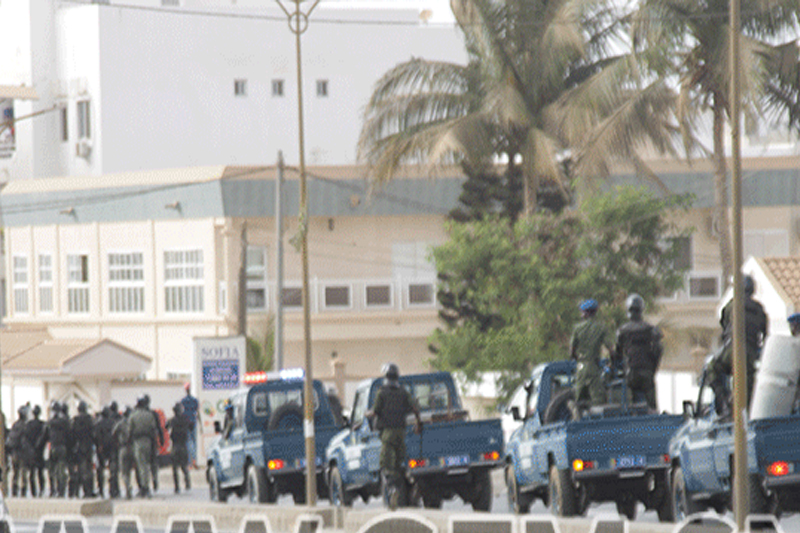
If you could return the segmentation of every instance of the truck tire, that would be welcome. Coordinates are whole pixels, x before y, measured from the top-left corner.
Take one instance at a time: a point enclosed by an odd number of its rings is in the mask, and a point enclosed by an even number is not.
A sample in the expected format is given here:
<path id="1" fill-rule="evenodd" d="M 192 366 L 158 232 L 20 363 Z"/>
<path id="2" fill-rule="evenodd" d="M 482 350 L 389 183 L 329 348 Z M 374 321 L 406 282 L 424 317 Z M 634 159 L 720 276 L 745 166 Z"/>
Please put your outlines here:
<path id="1" fill-rule="evenodd" d="M 268 423 L 268 430 L 286 429 L 299 428 L 303 426 L 304 419 L 304 415 L 301 407 L 293 403 L 287 403 L 277 408 L 270 417 Z"/>
<path id="2" fill-rule="evenodd" d="M 209 494 L 211 501 L 216 501 L 224 503 L 227 502 L 230 492 L 226 489 L 220 487 L 215 465 L 210 465 L 207 472 L 207 477 L 209 489 Z"/>
<path id="3" fill-rule="evenodd" d="M 305 505 L 307 500 L 306 495 L 305 483 L 303 483 L 299 486 L 294 486 L 291 492 L 294 504 L 297 505 Z"/>
<path id="4" fill-rule="evenodd" d="M 691 494 L 686 488 L 684 475 L 680 466 L 676 466 L 673 472 L 671 487 L 673 510 L 673 516 L 675 521 L 680 522 L 690 515 L 703 512 L 707 507 L 695 501 L 691 498 Z"/>
<path id="5" fill-rule="evenodd" d="M 549 480 L 549 500 L 551 511 L 555 516 L 562 517 L 571 517 L 577 514 L 577 501 L 574 488 L 569 474 L 569 470 L 560 470 L 553 464 L 550 469 Z"/>
<path id="6" fill-rule="evenodd" d="M 552 398 L 544 412 L 543 417 L 543 424 L 548 424 L 561 421 L 571 421 L 574 417 L 569 407 L 569 403 L 574 400 L 574 391 L 570 388 L 559 392 Z"/>
<path id="7" fill-rule="evenodd" d="M 333 506 L 340 507 L 351 507 L 353 502 L 353 494 L 346 491 L 342 479 L 340 470 L 336 466 L 332 466 L 329 478 L 329 489 L 330 501 Z"/>
<path id="8" fill-rule="evenodd" d="M 631 521 L 635 521 L 637 515 L 638 501 L 630 496 L 627 496 L 615 501 L 618 514 L 625 517 Z"/>
<path id="9" fill-rule="evenodd" d="M 749 511 L 750 514 L 766 514 L 769 510 L 769 501 L 763 490 L 760 476 L 757 474 L 749 474 L 748 479 Z"/>
<path id="10" fill-rule="evenodd" d="M 269 503 L 269 484 L 262 470 L 257 467 L 253 464 L 249 464 L 247 471 L 246 484 L 248 500 L 252 503 Z"/>
<path id="11" fill-rule="evenodd" d="M 490 512 L 491 508 L 493 492 L 490 472 L 488 470 L 484 470 L 474 475 L 475 492 L 471 503 L 474 511 Z"/>
<path id="12" fill-rule="evenodd" d="M 442 507 L 443 499 L 441 495 L 433 489 L 428 489 L 423 491 L 421 496 L 422 502 L 424 508 L 433 509 L 441 509 Z"/>
<path id="13" fill-rule="evenodd" d="M 525 514 L 529 512 L 533 499 L 531 495 L 520 492 L 513 464 L 507 464 L 505 471 L 505 477 L 507 488 L 509 506 L 515 514 Z"/>

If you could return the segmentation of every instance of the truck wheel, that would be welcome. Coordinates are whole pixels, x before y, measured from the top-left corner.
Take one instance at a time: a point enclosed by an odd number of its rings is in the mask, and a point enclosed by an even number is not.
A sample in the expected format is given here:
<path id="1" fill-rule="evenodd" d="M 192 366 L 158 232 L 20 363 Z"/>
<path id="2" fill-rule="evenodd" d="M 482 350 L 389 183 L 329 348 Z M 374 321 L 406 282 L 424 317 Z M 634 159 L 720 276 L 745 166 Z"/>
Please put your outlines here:
<path id="1" fill-rule="evenodd" d="M 421 499 L 422 497 L 422 503 L 424 508 L 433 509 L 441 509 L 443 501 L 442 496 L 433 490 L 429 489 L 422 492 Z"/>
<path id="2" fill-rule="evenodd" d="M 249 464 L 247 471 L 247 475 L 246 482 L 248 499 L 252 503 L 266 503 L 269 501 L 268 492 L 268 483 L 262 471 L 253 464 Z"/>
<path id="3" fill-rule="evenodd" d="M 306 495 L 305 482 L 301 486 L 293 488 L 291 493 L 293 500 L 296 505 L 306 505 Z"/>
<path id="4" fill-rule="evenodd" d="M 338 507 L 352 507 L 353 495 L 345 490 L 340 471 L 335 465 L 331 470 L 329 480 L 329 492 L 331 504 Z"/>
<path id="5" fill-rule="evenodd" d="M 671 486 L 669 472 L 667 471 L 664 476 L 659 476 L 658 481 L 660 488 L 658 489 L 661 494 L 656 510 L 660 522 L 675 522 L 675 511 L 672 496 Z"/>
<path id="6" fill-rule="evenodd" d="M 212 464 L 207 471 L 210 501 L 227 502 L 229 491 L 220 487 L 218 478 L 215 467 Z"/>
<path id="7" fill-rule="evenodd" d="M 479 511 L 490 512 L 493 493 L 490 473 L 487 469 L 475 475 L 474 482 L 476 485 L 475 493 L 471 503 L 474 511 Z"/>
<path id="8" fill-rule="evenodd" d="M 293 403 L 287 403 L 277 408 L 270 417 L 268 423 L 268 430 L 299 428 L 303 426 L 304 416 L 301 407 Z"/>
<path id="9" fill-rule="evenodd" d="M 761 477 L 757 474 L 749 474 L 748 479 L 749 509 L 749 514 L 766 514 L 769 509 L 769 502 L 767 497 L 764 492 L 761 482 Z"/>
<path id="10" fill-rule="evenodd" d="M 543 417 L 543 424 L 548 424 L 561 421 L 570 421 L 574 418 L 569 406 L 570 401 L 574 400 L 574 391 L 570 388 L 557 393 L 551 400 L 544 412 Z"/>
<path id="11" fill-rule="evenodd" d="M 551 511 L 555 516 L 562 517 L 570 517 L 575 515 L 577 511 L 577 502 L 574 488 L 570 479 L 569 470 L 560 470 L 554 465 L 550 467 L 549 482 L 549 498 Z"/>
<path id="12" fill-rule="evenodd" d="M 671 492 L 672 493 L 673 513 L 675 521 L 681 521 L 691 515 L 705 511 L 706 507 L 691 498 L 691 494 L 686 489 L 684 476 L 681 467 L 677 466 L 673 472 Z"/>
<path id="13" fill-rule="evenodd" d="M 513 464 L 506 465 L 505 474 L 505 478 L 507 489 L 509 507 L 517 514 L 529 513 L 533 498 L 528 494 L 520 493 L 515 471 Z"/>

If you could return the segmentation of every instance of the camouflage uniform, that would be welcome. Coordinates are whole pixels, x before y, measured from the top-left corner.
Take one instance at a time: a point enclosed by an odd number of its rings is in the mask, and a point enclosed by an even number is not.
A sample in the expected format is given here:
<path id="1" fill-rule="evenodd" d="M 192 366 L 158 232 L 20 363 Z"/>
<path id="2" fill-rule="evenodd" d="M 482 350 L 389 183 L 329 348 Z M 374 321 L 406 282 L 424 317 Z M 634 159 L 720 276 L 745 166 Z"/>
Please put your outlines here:
<path id="1" fill-rule="evenodd" d="M 13 469 L 12 486 L 12 496 L 20 495 L 27 496 L 28 466 L 30 463 L 32 447 L 27 441 L 25 431 L 26 421 L 24 408 L 20 408 L 18 420 L 13 424 L 6 440 L 6 446 L 8 451 L 11 455 Z"/>
<path id="2" fill-rule="evenodd" d="M 601 322 L 594 317 L 590 317 L 580 322 L 574 327 L 570 344 L 571 357 L 577 361 L 577 368 L 575 374 L 575 397 L 578 402 L 589 400 L 590 405 L 599 405 L 606 402 L 606 395 L 600 367 L 601 350 L 604 345 L 612 355 L 613 349 L 608 332 Z"/>
<path id="3" fill-rule="evenodd" d="M 54 410 L 53 415 L 46 424 L 39 445 L 43 447 L 46 443 L 50 443 L 50 449 L 48 467 L 49 474 L 52 476 L 51 485 L 51 494 L 61 497 L 65 496 L 67 481 L 67 447 L 69 440 L 69 420 L 59 406 L 59 410 Z"/>
<path id="4" fill-rule="evenodd" d="M 131 471 L 134 465 L 134 461 L 130 436 L 129 413 L 126 413 L 124 417 L 120 418 L 116 423 L 112 431 L 112 434 L 116 442 L 118 453 L 118 461 L 119 469 L 121 473 L 122 481 L 127 499 L 132 499 Z"/>
<path id="5" fill-rule="evenodd" d="M 152 453 L 158 430 L 155 419 L 149 409 L 143 405 L 139 405 L 130 415 L 130 432 L 133 445 L 133 453 L 137 474 L 137 478 L 140 483 L 140 495 L 147 497 L 150 495 L 150 484 L 152 457 Z"/>
<path id="6" fill-rule="evenodd" d="M 378 392 L 373 410 L 377 418 L 376 426 L 381 432 L 380 468 L 388 480 L 393 481 L 401 479 L 403 475 L 406 452 L 405 438 L 406 430 L 406 416 L 417 411 L 410 393 L 395 381 L 384 384 Z"/>

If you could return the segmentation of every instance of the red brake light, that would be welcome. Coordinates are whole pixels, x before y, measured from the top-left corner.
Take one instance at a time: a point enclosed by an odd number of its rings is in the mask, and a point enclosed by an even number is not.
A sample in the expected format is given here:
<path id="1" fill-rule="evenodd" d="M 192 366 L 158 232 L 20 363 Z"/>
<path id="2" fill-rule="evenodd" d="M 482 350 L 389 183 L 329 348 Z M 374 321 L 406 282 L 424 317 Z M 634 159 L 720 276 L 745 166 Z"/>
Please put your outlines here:
<path id="1" fill-rule="evenodd" d="M 493 452 L 488 452 L 483 454 L 483 460 L 488 461 L 498 461 L 500 456 L 498 451 L 491 451 Z"/>
<path id="2" fill-rule="evenodd" d="M 789 464 L 783 461 L 779 461 L 771 464 L 767 467 L 767 472 L 769 475 L 778 477 L 787 475 L 789 472 Z"/>
<path id="3" fill-rule="evenodd" d="M 269 470 L 279 470 L 283 468 L 284 466 L 284 461 L 279 459 L 269 460 L 267 466 Z"/>
<path id="4" fill-rule="evenodd" d="M 408 461 L 409 467 L 409 468 L 413 469 L 415 468 L 424 467 L 428 465 L 428 461 L 425 459 L 412 459 Z"/>
<path id="5" fill-rule="evenodd" d="M 575 472 L 579 472 L 583 471 L 585 466 L 583 461 L 580 459 L 575 459 L 573 462 L 573 469 Z"/>

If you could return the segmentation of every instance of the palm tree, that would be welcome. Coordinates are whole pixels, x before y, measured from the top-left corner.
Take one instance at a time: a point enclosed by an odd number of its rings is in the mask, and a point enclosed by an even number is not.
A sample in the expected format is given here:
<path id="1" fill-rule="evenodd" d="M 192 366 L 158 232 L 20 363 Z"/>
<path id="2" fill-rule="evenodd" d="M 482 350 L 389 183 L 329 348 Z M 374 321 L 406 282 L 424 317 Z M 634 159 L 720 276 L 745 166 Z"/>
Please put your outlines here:
<path id="1" fill-rule="evenodd" d="M 643 0 L 632 24 L 635 43 L 655 55 L 661 54 L 661 74 L 677 76 L 680 94 L 677 110 L 679 122 L 684 125 L 692 124 L 703 113 L 710 111 L 713 122 L 713 146 L 705 151 L 713 159 L 715 203 L 713 221 L 718 236 L 723 278 L 727 282 L 732 272 L 732 263 L 728 214 L 729 195 L 723 126 L 730 111 L 730 34 L 728 0 Z M 793 37 L 800 12 L 800 3 L 795 0 L 749 0 L 742 9 L 740 47 L 741 52 L 740 69 L 742 108 L 751 117 L 759 116 L 765 103 L 797 109 L 797 103 L 789 96 L 787 81 L 791 71 L 784 63 L 793 56 L 797 63 L 796 44 L 785 44 Z M 687 155 L 694 155 L 687 148 Z"/>
<path id="2" fill-rule="evenodd" d="M 678 131 L 672 111 L 676 96 L 662 80 L 641 81 L 639 60 L 631 54 L 612 54 L 626 47 L 627 19 L 614 2 L 600 0 L 450 0 L 457 23 L 464 35 L 469 62 L 465 65 L 414 58 L 391 69 L 379 80 L 367 105 L 359 145 L 359 157 L 368 163 L 370 179 L 379 182 L 391 179 L 403 164 L 417 162 L 436 166 L 461 162 L 472 168 L 485 168 L 496 160 L 506 161 L 508 171 L 522 171 L 526 214 L 538 208 L 537 195 L 544 183 L 555 187 L 568 197 L 571 190 L 570 174 L 588 178 L 606 175 L 611 157 L 621 156 L 637 160 L 636 149 L 646 142 L 662 151 L 671 151 Z M 570 173 L 562 163 L 565 158 L 571 159 Z"/>

